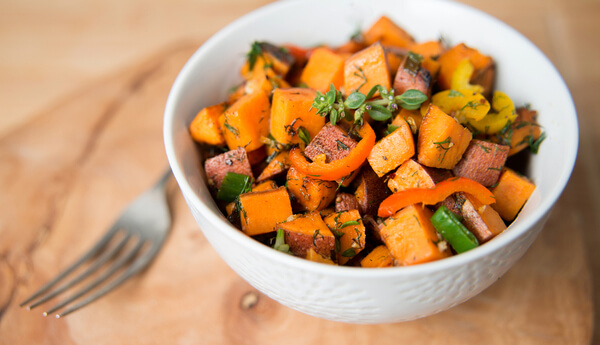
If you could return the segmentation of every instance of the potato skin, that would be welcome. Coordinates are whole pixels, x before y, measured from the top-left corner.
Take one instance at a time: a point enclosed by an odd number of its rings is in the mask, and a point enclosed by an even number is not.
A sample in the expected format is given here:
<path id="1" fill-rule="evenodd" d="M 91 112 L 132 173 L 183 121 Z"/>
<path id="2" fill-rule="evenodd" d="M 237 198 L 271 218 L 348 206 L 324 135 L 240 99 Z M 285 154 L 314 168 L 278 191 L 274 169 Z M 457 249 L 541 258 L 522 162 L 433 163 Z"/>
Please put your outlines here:
<path id="1" fill-rule="evenodd" d="M 455 176 L 465 177 L 474 180 L 487 187 L 494 185 L 498 180 L 499 176 L 508 156 L 509 148 L 508 146 L 498 144 L 483 140 L 473 139 L 468 146 L 461 159 L 452 170 Z"/>

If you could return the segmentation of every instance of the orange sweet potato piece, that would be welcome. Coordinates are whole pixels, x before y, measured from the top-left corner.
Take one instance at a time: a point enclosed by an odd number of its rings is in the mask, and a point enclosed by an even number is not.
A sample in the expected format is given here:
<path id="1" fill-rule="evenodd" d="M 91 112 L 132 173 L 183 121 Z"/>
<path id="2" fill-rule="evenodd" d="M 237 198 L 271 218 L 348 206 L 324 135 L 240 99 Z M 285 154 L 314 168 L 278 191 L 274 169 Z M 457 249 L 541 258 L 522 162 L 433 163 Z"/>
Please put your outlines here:
<path id="1" fill-rule="evenodd" d="M 365 48 L 366 46 L 364 42 L 357 40 L 352 39 L 350 40 L 344 44 L 335 48 L 335 52 L 342 55 L 347 54 L 351 55 Z"/>
<path id="2" fill-rule="evenodd" d="M 488 241 L 506 229 L 506 225 L 498 213 L 489 205 L 481 205 L 473 198 L 466 194 L 464 194 L 464 202 L 461 208 L 463 218 L 463 222 L 468 229 L 475 235 L 480 243 L 483 243 Z"/>
<path id="3" fill-rule="evenodd" d="M 335 237 L 321 217 L 320 212 L 313 212 L 296 217 L 292 220 L 278 223 L 276 228 L 284 230 L 285 236 L 285 243 L 289 245 L 291 251 L 294 255 L 305 258 L 310 247 L 325 258 L 331 258 L 332 251 L 335 251 Z"/>
<path id="4" fill-rule="evenodd" d="M 511 156 L 519 152 L 528 147 L 528 139 L 530 138 L 534 141 L 538 139 L 542 132 L 536 121 L 537 113 L 535 110 L 531 110 L 521 107 L 516 110 L 518 115 L 508 131 L 503 134 L 500 133 L 490 139 L 494 140 L 492 141 L 511 146 L 507 156 Z"/>
<path id="5" fill-rule="evenodd" d="M 336 190 L 338 186 L 335 181 L 324 181 L 304 175 L 292 167 L 288 171 L 286 185 L 289 191 L 301 207 L 306 211 L 318 211 L 326 208 L 334 199 L 336 194 Z"/>
<path id="6" fill-rule="evenodd" d="M 412 132 L 408 123 L 404 122 L 405 123 L 399 123 L 399 127 L 376 143 L 373 148 L 367 159 L 373 170 L 380 177 L 399 166 L 415 154 L 415 147 Z"/>
<path id="7" fill-rule="evenodd" d="M 288 154 L 288 151 L 282 151 L 275 156 L 268 164 L 261 173 L 255 181 L 260 182 L 268 179 L 273 178 L 283 173 L 288 170 L 291 165 Z"/>
<path id="8" fill-rule="evenodd" d="M 378 211 L 379 205 L 388 195 L 387 189 L 383 179 L 378 177 L 371 167 L 367 163 L 361 168 L 360 173 L 355 182 L 357 186 L 354 194 L 359 204 L 359 210 L 362 215 L 369 215 L 376 216 Z"/>
<path id="9" fill-rule="evenodd" d="M 240 205 L 240 214 L 242 229 L 243 232 L 250 236 L 258 235 L 275 231 L 275 226 L 280 222 L 284 221 L 293 214 L 288 192 L 285 187 L 281 187 L 274 190 L 268 190 L 256 192 L 251 192 L 240 195 L 239 199 Z"/>
<path id="10" fill-rule="evenodd" d="M 325 124 L 325 118 L 316 114 L 316 109 L 310 109 L 316 95 L 316 91 L 304 88 L 295 88 L 281 89 L 275 89 L 273 94 L 270 123 L 270 133 L 279 143 L 286 144 L 303 142 L 298 135 L 299 127 L 305 128 L 313 139 Z"/>
<path id="11" fill-rule="evenodd" d="M 450 255 L 449 250 L 441 250 L 436 244 L 441 240 L 431 222 L 430 219 L 433 214 L 429 209 L 418 204 L 406 207 L 399 211 L 391 217 L 385 220 L 385 224 L 380 230 L 380 234 L 385 244 L 390 251 L 396 265 L 405 266 L 438 260 Z"/>
<path id="12" fill-rule="evenodd" d="M 359 212 L 356 210 L 343 211 L 330 214 L 323 219 L 330 229 L 343 233 L 339 239 L 340 245 L 340 249 L 337 255 L 337 261 L 340 265 L 344 265 L 346 263 L 357 254 L 364 249 L 366 242 L 365 228 L 360 216 Z M 351 221 L 357 221 L 359 225 L 347 225 L 342 227 L 343 224 Z"/>
<path id="13" fill-rule="evenodd" d="M 354 195 L 349 193 L 337 192 L 335 200 L 335 212 L 347 211 L 352 210 L 358 210 L 360 207 L 358 201 Z"/>
<path id="14" fill-rule="evenodd" d="M 267 151 L 265 146 L 264 145 L 253 151 L 247 151 L 247 153 L 248 159 L 251 165 L 254 165 L 259 163 L 263 161 L 267 156 Z"/>
<path id="15" fill-rule="evenodd" d="M 498 179 L 502 168 L 506 161 L 508 153 L 508 146 L 500 145 L 487 141 L 473 139 L 464 153 L 462 158 L 452 170 L 455 176 L 465 177 L 474 180 L 487 187 L 494 185 Z"/>
<path id="16" fill-rule="evenodd" d="M 488 70 L 494 70 L 494 63 L 491 57 L 482 54 L 477 50 L 466 46 L 466 45 L 462 43 L 453 47 L 442 54 L 437 61 L 441 64 L 438 79 L 438 83 L 442 89 L 449 89 L 451 85 L 452 76 L 459 63 L 465 59 L 469 59 L 475 70 L 471 78 L 471 82 L 475 82 L 474 79 L 480 78 L 477 84 L 484 87 L 485 92 L 490 92 L 492 87 L 491 83 L 489 83 L 489 77 L 483 77 L 484 74 L 489 73 Z M 481 83 L 486 80 L 487 86 Z"/>
<path id="17" fill-rule="evenodd" d="M 243 148 L 238 148 L 215 156 L 208 159 L 204 162 L 204 166 L 207 178 L 208 185 L 217 190 L 221 187 L 222 182 L 227 173 L 230 172 L 246 175 L 253 178 L 252 170 L 246 152 Z"/>
<path id="18" fill-rule="evenodd" d="M 390 174 L 387 184 L 389 189 L 394 193 L 410 188 L 432 188 L 435 186 L 435 182 L 425 167 L 420 164 L 413 159 L 409 159 L 400 166 L 394 173 Z"/>
<path id="19" fill-rule="evenodd" d="M 255 192 L 269 190 L 273 190 L 278 188 L 278 186 L 276 182 L 272 180 L 266 180 L 260 183 L 259 183 L 253 187 L 252 186 L 252 191 Z"/>
<path id="20" fill-rule="evenodd" d="M 472 138 L 472 133 L 453 118 L 434 105 L 430 103 L 427 113 L 424 118 L 419 131 L 417 144 L 418 162 L 424 165 L 431 167 L 447 169 L 452 169 L 458 162 L 467 148 Z"/>
<path id="21" fill-rule="evenodd" d="M 358 90 L 366 95 L 373 86 L 379 84 L 388 89 L 391 87 L 391 78 L 385 52 L 380 43 L 375 43 L 353 55 L 345 61 L 344 72 L 344 84 L 346 95 Z"/>
<path id="22" fill-rule="evenodd" d="M 257 92 L 242 97 L 229 107 L 219 118 L 219 122 L 223 129 L 226 143 L 230 149 L 234 149 L 238 147 L 243 147 L 248 151 L 252 151 L 257 149 L 263 145 L 260 138 L 268 136 L 269 130 L 269 123 L 270 105 L 269 100 L 266 94 L 262 92 Z"/>
<path id="23" fill-rule="evenodd" d="M 198 142 L 210 145 L 221 146 L 225 146 L 225 140 L 222 128 L 219 123 L 219 117 L 225 110 L 227 106 L 225 102 L 204 108 L 199 112 L 189 126 L 189 130 L 192 138 Z"/>
<path id="24" fill-rule="evenodd" d="M 251 79 L 246 82 L 244 86 L 244 94 L 251 94 L 257 92 L 263 92 L 268 95 L 272 93 L 274 89 L 279 88 L 287 88 L 291 86 L 285 81 L 278 76 L 269 76 L 264 73 L 254 73 Z"/>
<path id="25" fill-rule="evenodd" d="M 425 58 L 430 58 L 434 59 L 440 56 L 445 50 L 443 45 L 441 41 L 437 40 L 438 41 L 428 41 L 416 44 L 410 46 L 409 50 L 415 53 L 419 54 Z"/>
<path id="26" fill-rule="evenodd" d="M 529 180 L 525 177 L 518 174 L 514 171 L 508 168 L 504 167 L 496 186 L 491 189 L 497 202 L 491 205 L 500 215 L 504 220 L 509 221 L 514 220 L 520 210 L 527 201 L 535 189 L 536 186 Z"/>
<path id="27" fill-rule="evenodd" d="M 400 65 L 406 56 L 408 51 L 405 49 L 394 47 L 384 47 L 384 51 L 386 52 L 386 57 L 388 64 L 389 71 L 392 78 L 392 81 Z"/>
<path id="28" fill-rule="evenodd" d="M 361 260 L 361 267 L 369 268 L 392 267 L 393 265 L 393 261 L 389 249 L 384 245 L 380 245 L 373 249 L 366 257 Z"/>
<path id="29" fill-rule="evenodd" d="M 432 78 L 435 79 L 437 78 L 440 68 L 441 64 L 437 61 L 427 57 L 427 58 L 424 59 L 422 63 L 422 67 L 428 70 Z"/>
<path id="30" fill-rule="evenodd" d="M 409 110 L 402 108 L 397 116 L 392 120 L 391 125 L 400 127 L 404 123 L 408 123 L 413 134 L 417 133 L 421 125 L 423 118 L 423 116 L 418 109 L 416 110 Z"/>
<path id="31" fill-rule="evenodd" d="M 415 42 L 413 37 L 387 17 L 382 15 L 366 32 L 363 33 L 364 42 L 368 45 L 378 42 L 384 45 L 389 45 L 402 48 L 412 46 Z"/>
<path id="32" fill-rule="evenodd" d="M 413 55 L 407 55 L 398 67 L 393 83 L 393 87 L 397 95 L 400 95 L 410 89 L 415 89 L 420 91 L 426 95 L 430 95 L 433 82 L 431 75 L 427 69 L 423 68 L 421 63 L 411 57 Z"/>
<path id="33" fill-rule="evenodd" d="M 306 259 L 310 261 L 327 264 L 334 265 L 336 265 L 332 260 L 324 257 L 316 252 L 313 248 L 309 248 L 306 255 Z"/>
<path id="34" fill-rule="evenodd" d="M 305 68 L 304 69 L 301 76 L 300 81 L 304 83 L 309 87 L 320 92 L 326 92 L 332 83 L 333 83 L 337 90 L 344 84 L 344 66 L 345 58 L 329 49 L 324 47 L 315 49 L 312 53 Z"/>
<path id="35" fill-rule="evenodd" d="M 249 61 L 246 61 L 241 70 L 241 74 L 248 80 L 252 79 L 256 73 L 263 73 L 270 77 L 275 75 L 284 76 L 286 75 L 292 66 L 295 60 L 294 56 L 287 50 L 267 42 L 256 42 L 257 47 L 261 50 L 257 56 L 252 69 L 250 69 Z"/>

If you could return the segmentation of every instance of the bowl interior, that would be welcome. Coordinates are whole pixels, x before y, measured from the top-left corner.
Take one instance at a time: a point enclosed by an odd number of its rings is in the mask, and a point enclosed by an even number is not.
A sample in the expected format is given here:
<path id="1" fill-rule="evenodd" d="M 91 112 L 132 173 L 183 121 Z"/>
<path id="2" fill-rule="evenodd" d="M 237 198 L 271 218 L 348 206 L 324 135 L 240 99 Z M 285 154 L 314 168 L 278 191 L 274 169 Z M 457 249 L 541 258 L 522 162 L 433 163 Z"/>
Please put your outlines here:
<path id="1" fill-rule="evenodd" d="M 331 1 L 308 0 L 304 1 L 288 1 L 273 3 L 239 19 L 219 32 L 209 40 L 192 56 L 179 75 L 170 93 L 165 113 L 164 133 L 166 149 L 170 164 L 188 203 L 207 215 L 209 221 L 216 223 L 235 240 L 248 241 L 248 245 L 259 250 L 269 250 L 245 237 L 227 223 L 210 196 L 204 182 L 202 167 L 196 147 L 188 134 L 187 126 L 198 111 L 203 107 L 221 102 L 226 98 L 229 89 L 240 82 L 239 70 L 251 43 L 256 40 L 312 46 L 324 43 L 335 45 L 343 43 L 359 29 L 365 29 L 384 13 L 420 41 L 438 39 L 441 35 L 452 44 L 463 42 L 493 57 L 497 65 L 496 89 L 506 92 L 518 106 L 529 104 L 538 111 L 538 119 L 547 135 L 537 155 L 532 156 L 529 175 L 537 185 L 535 192 L 510 229 L 485 245 L 467 253 L 440 261 L 418 266 L 443 265 L 472 259 L 505 245 L 524 232 L 550 209 L 564 188 L 572 170 L 576 155 L 578 139 L 577 121 L 572 100 L 566 85 L 554 67 L 538 48 L 513 29 L 492 17 L 470 7 L 450 1 L 400 1 L 396 0 L 366 1 L 335 0 Z M 360 274 L 380 274 L 369 270 Z"/>

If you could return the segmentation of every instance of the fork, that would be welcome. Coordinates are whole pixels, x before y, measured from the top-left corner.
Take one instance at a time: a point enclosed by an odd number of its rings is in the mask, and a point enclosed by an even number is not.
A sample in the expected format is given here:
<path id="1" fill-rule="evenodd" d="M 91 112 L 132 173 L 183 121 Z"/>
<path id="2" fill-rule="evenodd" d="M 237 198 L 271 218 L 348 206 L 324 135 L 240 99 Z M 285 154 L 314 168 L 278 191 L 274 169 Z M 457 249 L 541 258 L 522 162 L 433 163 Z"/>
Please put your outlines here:
<path id="1" fill-rule="evenodd" d="M 105 268 L 96 279 L 89 283 L 71 296 L 43 313 L 46 316 L 66 307 L 96 288 L 93 293 L 62 312 L 56 314 L 56 319 L 65 316 L 81 308 L 103 296 L 146 267 L 157 254 L 164 242 L 171 226 L 171 216 L 166 194 L 166 185 L 171 175 L 171 170 L 167 170 L 154 186 L 136 198 L 125 210 L 103 237 L 86 253 L 70 266 L 64 270 L 21 303 L 20 307 L 26 306 L 30 310 L 57 296 L 83 280 L 104 266 Z M 80 266 L 89 261 L 89 266 L 77 276 L 51 291 L 52 288 L 62 281 Z M 114 275 L 119 270 L 123 271 L 118 275 Z"/>

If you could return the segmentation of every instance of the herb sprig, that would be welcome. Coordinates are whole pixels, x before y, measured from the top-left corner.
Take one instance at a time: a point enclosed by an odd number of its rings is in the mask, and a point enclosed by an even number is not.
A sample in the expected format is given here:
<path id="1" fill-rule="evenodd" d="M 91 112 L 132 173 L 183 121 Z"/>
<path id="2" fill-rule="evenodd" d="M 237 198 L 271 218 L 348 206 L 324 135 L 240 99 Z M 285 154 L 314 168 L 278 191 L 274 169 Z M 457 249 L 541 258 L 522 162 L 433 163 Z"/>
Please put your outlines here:
<path id="1" fill-rule="evenodd" d="M 343 118 L 349 121 L 354 120 L 354 124 L 361 125 L 363 122 L 365 112 L 373 119 L 377 121 L 385 121 L 392 117 L 393 112 L 397 111 L 401 107 L 408 110 L 418 109 L 422 103 L 427 100 L 427 96 L 419 90 L 413 89 L 407 90 L 401 95 L 396 96 L 394 89 L 388 90 L 379 84 L 374 86 L 366 95 L 357 91 L 351 93 L 344 99 L 342 92 L 338 90 L 331 83 L 330 90 L 325 94 L 318 92 L 313 101 L 312 108 L 316 109 L 318 114 L 324 117 L 329 116 L 330 122 L 334 125 Z M 379 98 L 373 100 L 369 100 L 378 92 L 379 92 Z"/>

